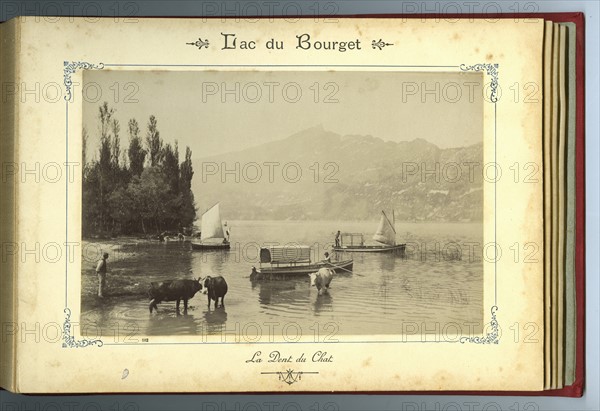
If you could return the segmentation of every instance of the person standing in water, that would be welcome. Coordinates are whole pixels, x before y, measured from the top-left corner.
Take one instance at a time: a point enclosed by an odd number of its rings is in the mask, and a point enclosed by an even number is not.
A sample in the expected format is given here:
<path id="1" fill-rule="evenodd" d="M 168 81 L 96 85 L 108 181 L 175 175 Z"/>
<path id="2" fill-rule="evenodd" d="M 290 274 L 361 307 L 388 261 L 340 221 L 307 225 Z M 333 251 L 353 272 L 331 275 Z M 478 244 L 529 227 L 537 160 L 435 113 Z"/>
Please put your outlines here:
<path id="1" fill-rule="evenodd" d="M 99 285 L 98 286 L 98 297 L 103 299 L 106 285 L 107 261 L 109 254 L 104 252 L 102 259 L 98 263 L 96 268 L 96 272 L 98 276 Z"/>

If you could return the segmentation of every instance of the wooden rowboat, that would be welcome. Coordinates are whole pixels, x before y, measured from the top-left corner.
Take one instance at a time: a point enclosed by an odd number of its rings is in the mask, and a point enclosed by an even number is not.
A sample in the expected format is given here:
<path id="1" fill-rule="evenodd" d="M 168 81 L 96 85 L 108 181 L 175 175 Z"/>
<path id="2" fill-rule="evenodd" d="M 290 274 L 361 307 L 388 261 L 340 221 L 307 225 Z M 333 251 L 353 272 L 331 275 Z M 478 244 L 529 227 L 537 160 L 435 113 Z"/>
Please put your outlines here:
<path id="1" fill-rule="evenodd" d="M 230 250 L 230 243 L 226 241 L 220 240 L 222 241 L 214 242 L 207 241 L 203 242 L 198 242 L 192 241 L 191 246 L 193 250 L 202 250 L 206 251 L 215 250 Z"/>
<path id="2" fill-rule="evenodd" d="M 399 244 L 391 246 L 381 245 L 345 245 L 338 247 L 333 247 L 333 251 L 346 252 L 379 252 L 377 253 L 386 252 L 397 252 L 403 254 L 406 248 L 406 244 Z"/>

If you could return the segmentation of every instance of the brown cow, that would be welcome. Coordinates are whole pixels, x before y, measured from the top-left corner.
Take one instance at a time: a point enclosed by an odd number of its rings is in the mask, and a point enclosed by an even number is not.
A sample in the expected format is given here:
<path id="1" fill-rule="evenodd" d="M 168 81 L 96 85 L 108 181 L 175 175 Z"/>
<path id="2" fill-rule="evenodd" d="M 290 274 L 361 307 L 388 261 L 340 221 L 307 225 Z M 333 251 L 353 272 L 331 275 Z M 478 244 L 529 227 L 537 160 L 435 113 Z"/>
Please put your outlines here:
<path id="1" fill-rule="evenodd" d="M 191 279 L 179 279 L 175 280 L 169 280 L 158 282 L 152 282 L 148 292 L 149 298 L 151 299 L 149 306 L 150 313 L 152 313 L 154 307 L 157 311 L 157 304 L 163 301 L 176 301 L 176 305 L 177 313 L 179 313 L 180 301 L 184 300 L 184 312 L 187 313 L 188 304 L 188 300 L 192 298 L 202 287 L 199 280 Z"/>

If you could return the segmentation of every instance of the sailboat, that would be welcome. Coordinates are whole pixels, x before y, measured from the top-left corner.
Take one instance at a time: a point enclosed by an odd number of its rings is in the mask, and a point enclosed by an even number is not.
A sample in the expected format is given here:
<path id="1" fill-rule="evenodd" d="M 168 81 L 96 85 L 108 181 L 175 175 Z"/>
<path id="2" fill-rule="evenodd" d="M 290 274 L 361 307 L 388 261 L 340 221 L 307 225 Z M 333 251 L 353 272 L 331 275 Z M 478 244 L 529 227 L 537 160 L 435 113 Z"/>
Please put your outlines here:
<path id="1" fill-rule="evenodd" d="M 364 239 L 363 233 L 340 233 L 340 241 L 339 245 L 334 245 L 333 251 L 359 252 L 383 252 L 398 251 L 404 253 L 407 244 L 396 244 L 395 214 L 392 210 L 392 220 L 390 220 L 384 211 L 382 211 L 380 221 L 377 229 L 372 239 L 380 244 L 366 245 Z"/>
<path id="2" fill-rule="evenodd" d="M 201 224 L 201 234 L 199 242 L 195 241 L 191 242 L 192 249 L 203 250 L 230 250 L 229 231 L 224 229 L 221 218 L 220 209 L 220 204 L 217 203 L 202 215 Z"/>

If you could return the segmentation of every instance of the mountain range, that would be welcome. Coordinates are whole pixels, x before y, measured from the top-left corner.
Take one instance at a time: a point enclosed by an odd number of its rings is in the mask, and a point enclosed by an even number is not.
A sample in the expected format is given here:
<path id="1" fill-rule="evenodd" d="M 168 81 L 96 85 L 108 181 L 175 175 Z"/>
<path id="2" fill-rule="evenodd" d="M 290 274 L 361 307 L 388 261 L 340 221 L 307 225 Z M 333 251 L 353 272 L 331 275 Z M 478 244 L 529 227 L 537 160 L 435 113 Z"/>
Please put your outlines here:
<path id="1" fill-rule="evenodd" d="M 398 221 L 481 221 L 483 213 L 483 182 L 481 166 L 483 162 L 483 144 L 443 149 L 423 139 L 397 142 L 387 141 L 368 135 L 340 135 L 317 126 L 284 138 L 235 152 L 194 160 L 195 174 L 191 184 L 200 214 L 215 202 L 220 202 L 223 215 L 228 219 L 301 220 L 376 220 L 381 210 L 394 210 Z"/>

